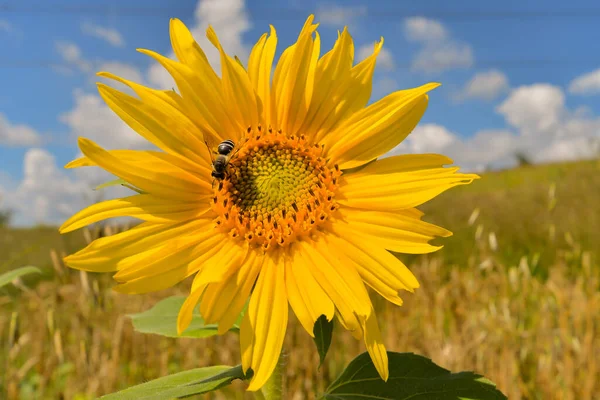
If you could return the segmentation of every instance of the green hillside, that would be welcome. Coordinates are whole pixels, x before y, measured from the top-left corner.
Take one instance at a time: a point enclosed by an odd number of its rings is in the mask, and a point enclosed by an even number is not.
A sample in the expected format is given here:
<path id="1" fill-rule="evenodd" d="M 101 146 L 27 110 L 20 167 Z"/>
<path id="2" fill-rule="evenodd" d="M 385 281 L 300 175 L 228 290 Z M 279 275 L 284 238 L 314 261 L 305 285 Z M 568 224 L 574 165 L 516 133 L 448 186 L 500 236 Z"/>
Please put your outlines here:
<path id="1" fill-rule="evenodd" d="M 469 256 L 479 249 L 475 236 L 479 227 L 481 237 L 488 239 L 492 232 L 497 240 L 496 256 L 509 265 L 518 263 L 522 256 L 539 257 L 538 267 L 543 268 L 553 262 L 558 253 L 565 252 L 580 253 L 591 250 L 596 258 L 600 234 L 600 160 L 530 166 L 481 174 L 481 178 L 470 185 L 458 187 L 447 192 L 421 207 L 426 214 L 425 218 L 454 232 L 454 236 L 444 240 L 444 248 L 439 252 L 448 264 L 469 265 Z M 479 217 L 469 226 L 469 219 L 477 208 Z"/>

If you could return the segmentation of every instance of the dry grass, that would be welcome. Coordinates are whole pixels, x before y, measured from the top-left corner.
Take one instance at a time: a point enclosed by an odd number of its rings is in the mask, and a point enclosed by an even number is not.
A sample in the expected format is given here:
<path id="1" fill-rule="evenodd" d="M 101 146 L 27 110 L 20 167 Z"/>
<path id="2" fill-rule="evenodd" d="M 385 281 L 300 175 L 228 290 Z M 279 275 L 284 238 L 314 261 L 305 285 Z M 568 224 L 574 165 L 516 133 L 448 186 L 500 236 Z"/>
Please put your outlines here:
<path id="1" fill-rule="evenodd" d="M 600 272 L 596 253 L 585 250 L 592 236 L 599 234 L 584 223 L 591 222 L 589 210 L 560 209 L 564 188 L 558 184 L 555 195 L 559 200 L 552 208 L 547 185 L 536 189 L 531 196 L 540 199 L 536 218 L 547 238 L 549 224 L 555 224 L 555 241 L 546 240 L 545 256 L 538 251 L 522 251 L 518 258 L 513 247 L 508 250 L 503 246 L 512 241 L 506 214 L 496 218 L 486 203 L 481 203 L 480 215 L 468 224 L 473 208 L 465 212 L 456 202 L 452 216 L 435 210 L 434 221 L 446 220 L 461 241 L 451 243 L 439 254 L 411 259 L 410 267 L 420 279 L 421 287 L 413 295 L 405 294 L 405 305 L 399 308 L 373 296 L 388 350 L 424 354 L 449 370 L 473 370 L 491 379 L 510 399 L 592 399 L 600 390 Z M 125 315 L 147 309 L 160 299 L 175 294 L 186 294 L 186 285 L 156 294 L 141 296 L 120 295 L 111 291 L 112 282 L 108 274 L 96 275 L 67 270 L 59 261 L 62 250 L 53 251 L 48 259 L 54 276 L 33 286 L 20 285 L 19 291 L 0 293 L 0 399 L 87 399 L 177 371 L 216 364 L 236 365 L 240 361 L 237 336 L 233 334 L 201 340 L 183 339 L 178 340 L 136 333 Z M 364 347 L 347 333 L 337 330 L 324 366 L 319 370 L 315 346 L 296 320 L 291 319 L 286 337 L 287 399 L 310 399 L 323 390 Z M 252 398 L 243 392 L 244 383 L 236 382 L 232 391 L 219 393 L 208 398 Z M 469 192 L 462 192 L 456 201 L 471 206 L 484 190 L 475 187 Z M 510 186 L 489 195 L 516 201 Z M 454 245 L 469 251 L 461 257 L 447 250 Z M 572 213 L 583 217 L 579 224 L 573 224 Z M 557 208 L 561 218 L 572 215 L 567 222 L 556 219 Z M 522 233 L 535 239 L 538 232 Z M 524 220 L 516 229 L 530 223 Z M 539 243 L 532 239 L 533 248 Z"/>
<path id="2" fill-rule="evenodd" d="M 487 244 L 482 244 L 479 256 L 485 260 L 481 268 L 445 268 L 437 258 L 424 259 L 412 267 L 423 286 L 413 295 L 405 295 L 405 306 L 398 308 L 377 298 L 376 305 L 388 348 L 394 351 L 411 351 L 429 356 L 437 363 L 451 370 L 475 370 L 491 378 L 510 399 L 589 399 L 600 390 L 600 282 L 598 266 L 592 265 L 590 253 L 562 252 L 563 260 L 550 267 L 548 280 L 542 281 L 531 276 L 531 267 L 525 257 L 518 266 L 509 267 L 498 264 Z M 3 385 L 9 399 L 50 398 L 89 398 L 184 369 L 217 364 L 236 365 L 239 361 L 238 340 L 234 334 L 202 340 L 183 339 L 177 340 L 134 333 L 126 314 L 147 309 L 159 299 L 172 294 L 185 292 L 183 287 L 154 295 L 142 296 L 119 295 L 110 290 L 111 282 L 107 276 L 68 271 L 59 263 L 55 280 L 40 283 L 34 290 L 22 287 L 23 293 L 19 298 L 1 297 L 3 310 L 12 304 L 15 312 L 0 315 L 0 336 L 5 345 L 0 357 L 4 370 Z M 288 398 L 314 398 L 314 393 L 322 391 L 353 357 L 364 351 L 362 344 L 341 331 L 336 334 L 325 366 L 318 372 L 318 357 L 311 339 L 296 321 L 291 320 L 286 341 Z"/>

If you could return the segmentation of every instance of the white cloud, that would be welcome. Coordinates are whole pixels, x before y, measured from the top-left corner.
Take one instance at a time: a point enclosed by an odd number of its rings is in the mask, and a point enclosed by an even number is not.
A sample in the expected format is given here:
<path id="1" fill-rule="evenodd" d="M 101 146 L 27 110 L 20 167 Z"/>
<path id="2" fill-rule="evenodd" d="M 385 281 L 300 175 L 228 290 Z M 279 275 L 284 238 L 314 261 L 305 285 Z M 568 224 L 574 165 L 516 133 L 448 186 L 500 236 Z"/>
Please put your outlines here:
<path id="1" fill-rule="evenodd" d="M 566 112 L 565 107 L 565 98 L 564 94 L 560 88 L 549 84 L 534 84 L 527 86 L 522 86 L 512 90 L 508 98 L 497 108 L 497 112 L 503 115 L 508 123 L 518 129 L 525 135 L 531 135 L 544 134 L 552 131 L 556 131 L 563 120 Z"/>
<path id="2" fill-rule="evenodd" d="M 24 158 L 23 169 L 24 178 L 13 192 L 9 192 L 5 196 L 6 207 L 15 212 L 15 224 L 19 225 L 35 223 L 57 223 L 62 219 L 82 206 L 84 200 L 83 193 L 87 189 L 84 183 L 70 178 L 57 167 L 54 156 L 44 149 L 34 148 L 27 151 Z"/>
<path id="3" fill-rule="evenodd" d="M 417 126 L 407 139 L 398 146 L 396 153 L 403 151 L 414 153 L 436 152 L 444 148 L 458 140 L 456 135 L 440 125 L 431 123 Z"/>
<path id="4" fill-rule="evenodd" d="M 589 95 L 596 94 L 600 93 L 600 69 L 584 74 L 574 79 L 569 85 L 568 89 L 569 93 L 573 94 L 584 95 Z"/>
<path id="5" fill-rule="evenodd" d="M 107 61 L 101 60 L 91 61 L 84 56 L 79 46 L 74 43 L 61 41 L 56 43 L 56 49 L 66 64 L 53 67 L 58 73 L 69 74 L 73 73 L 73 68 L 79 72 L 88 75 L 89 82 L 97 82 L 99 78 L 95 74 L 100 71 L 106 71 L 141 84 L 145 84 L 144 76 L 141 70 L 133 65 L 117 61 Z M 107 79 L 105 83 L 107 83 L 112 86 L 119 85 L 121 90 L 124 86 L 112 80 Z M 132 93 L 127 87 L 124 91 Z"/>
<path id="6" fill-rule="evenodd" d="M 463 89 L 457 96 L 459 100 L 470 99 L 481 99 L 489 101 L 494 99 L 509 89 L 509 84 L 506 75 L 500 71 L 496 70 L 489 70 L 489 71 L 477 73 L 468 81 Z"/>
<path id="7" fill-rule="evenodd" d="M 81 50 L 75 43 L 62 41 L 55 42 L 56 49 L 64 61 L 68 64 L 77 68 L 80 72 L 89 73 L 92 68 L 92 64 L 83 57 Z"/>
<path id="8" fill-rule="evenodd" d="M 419 125 L 406 140 L 388 154 L 437 152 L 448 156 L 465 169 L 478 171 L 488 167 L 494 168 L 511 166 L 516 164 L 515 156 L 518 151 L 524 153 L 534 162 L 545 162 L 573 160 L 598 156 L 600 149 L 600 117 L 591 115 L 585 109 L 570 110 L 566 107 L 564 94 L 560 88 L 549 84 L 534 84 L 513 89 L 507 99 L 496 109 L 515 130 L 481 130 L 471 137 L 462 138 L 439 125 L 431 124 Z"/>
<path id="9" fill-rule="evenodd" d="M 121 187 L 108 188 L 101 191 L 94 191 L 93 188 L 99 184 L 115 178 L 96 167 L 89 167 L 78 169 L 76 174 L 69 170 L 64 170 L 61 166 L 57 166 L 55 157 L 45 149 L 37 148 L 31 148 L 26 152 L 23 162 L 23 180 L 14 186 L 13 190 L 5 191 L 0 201 L 1 206 L 14 212 L 14 224 L 21 226 L 39 223 L 59 225 L 67 218 L 87 205 L 104 199 L 125 196 L 132 193 Z"/>
<path id="10" fill-rule="evenodd" d="M 471 67 L 474 62 L 474 55 L 471 46 L 466 43 L 453 39 L 441 22 L 435 20 L 422 17 L 412 17 L 405 20 L 404 25 L 405 33 L 407 40 L 421 43 L 423 47 L 418 51 L 412 62 L 411 67 L 413 71 L 418 71 L 428 73 L 438 73 L 446 70 Z"/>
<path id="11" fill-rule="evenodd" d="M 83 33 L 103 40 L 116 47 L 123 47 L 125 44 L 121 34 L 116 30 L 117 29 L 105 27 L 88 22 L 86 22 L 81 24 L 81 29 Z"/>
<path id="12" fill-rule="evenodd" d="M 248 59 L 251 47 L 243 42 L 242 36 L 252 27 L 245 5 L 244 0 L 199 0 L 194 14 L 196 23 L 189 27 L 192 34 L 206 55 L 213 68 L 220 74 L 220 56 L 217 50 L 206 37 L 206 31 L 209 25 L 213 27 L 224 50 L 230 55 L 237 55 L 244 63 Z M 148 71 L 148 78 L 150 82 L 162 89 L 171 89 L 174 85 L 173 80 L 163 67 L 157 64 L 153 64 Z M 170 53 L 169 57 L 174 59 L 174 54 Z"/>
<path id="13" fill-rule="evenodd" d="M 35 146 L 41 144 L 41 136 L 32 128 L 26 125 L 14 125 L 9 122 L 5 115 L 0 112 L 0 144 L 7 146 Z"/>
<path id="14" fill-rule="evenodd" d="M 349 26 L 355 24 L 360 17 L 366 16 L 367 12 L 367 6 L 344 6 L 337 4 L 318 4 L 315 17 L 318 22 L 325 26 L 331 26 L 339 29 L 345 26 Z"/>
<path id="15" fill-rule="evenodd" d="M 12 24 L 6 20 L 2 19 L 0 19 L 0 32 L 10 33 L 13 29 Z"/>
<path id="16" fill-rule="evenodd" d="M 25 178 L 7 196 L 6 203 L 17 212 L 15 224 L 26 225 L 36 222 L 61 223 L 67 217 L 87 204 L 98 201 L 101 193 L 107 198 L 131 194 L 126 189 L 115 187 L 98 193 L 90 189 L 113 178 L 106 172 L 94 167 L 79 168 L 73 171 L 57 167 L 53 156 L 44 149 L 30 149 L 27 153 L 24 162 Z M 75 89 L 73 108 L 58 118 L 69 127 L 73 139 L 79 136 L 89 138 L 106 148 L 140 149 L 155 148 L 151 144 L 126 125 L 115 113 L 110 110 L 98 95 Z M 195 23 L 189 27 L 215 69 L 220 70 L 219 53 L 204 36 L 209 24 L 215 29 L 224 48 L 230 55 L 236 55 L 243 61 L 247 60 L 251 47 L 243 42 L 242 35 L 252 27 L 243 0 L 200 0 L 195 11 Z M 145 75 L 150 82 L 164 88 L 170 88 L 174 86 L 170 77 L 162 72 L 162 67 L 154 65 L 144 73 L 130 65 L 113 61 L 91 61 L 85 58 L 77 45 L 70 42 L 58 42 L 55 47 L 65 62 L 75 70 L 90 76 L 98 70 L 105 70 L 143 84 Z"/>
<path id="17" fill-rule="evenodd" d="M 472 49 L 468 44 L 453 42 L 444 42 L 425 46 L 422 50 L 420 50 L 413 60 L 411 70 L 429 73 L 434 73 L 452 69 L 468 68 L 472 66 L 474 61 L 474 57 Z"/>
<path id="18" fill-rule="evenodd" d="M 383 47 L 380 52 L 377 58 L 377 67 L 378 67 L 386 71 L 390 71 L 394 70 L 395 66 L 394 58 L 391 53 L 387 48 Z M 359 47 L 357 60 L 364 60 L 373 53 L 373 45 L 369 44 Z"/>
<path id="19" fill-rule="evenodd" d="M 125 124 L 104 102 L 99 96 L 86 93 L 80 90 L 74 91 L 75 105 L 73 109 L 59 116 L 59 120 L 69 126 L 73 139 L 80 136 L 93 140 L 103 147 L 115 149 L 136 149 L 149 148 L 150 146 L 148 142 Z"/>
<path id="20" fill-rule="evenodd" d="M 420 42 L 440 42 L 446 40 L 448 37 L 448 33 L 445 27 L 438 21 L 423 17 L 411 17 L 406 20 L 404 26 L 407 39 L 411 41 Z"/>

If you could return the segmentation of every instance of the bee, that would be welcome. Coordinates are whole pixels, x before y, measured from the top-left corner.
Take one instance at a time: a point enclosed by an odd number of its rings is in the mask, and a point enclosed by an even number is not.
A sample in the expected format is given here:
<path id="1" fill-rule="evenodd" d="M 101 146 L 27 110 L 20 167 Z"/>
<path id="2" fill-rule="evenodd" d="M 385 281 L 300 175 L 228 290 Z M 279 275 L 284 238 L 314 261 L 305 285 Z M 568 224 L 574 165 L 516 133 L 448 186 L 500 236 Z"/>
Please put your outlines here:
<path id="1" fill-rule="evenodd" d="M 212 177 L 218 180 L 221 180 L 225 178 L 225 172 L 235 146 L 234 142 L 228 139 L 221 142 L 217 147 L 217 152 L 210 151 L 210 147 L 206 141 L 205 142 L 211 154 L 216 154 L 216 157 L 213 157 L 212 162 L 213 170 L 211 174 Z"/>

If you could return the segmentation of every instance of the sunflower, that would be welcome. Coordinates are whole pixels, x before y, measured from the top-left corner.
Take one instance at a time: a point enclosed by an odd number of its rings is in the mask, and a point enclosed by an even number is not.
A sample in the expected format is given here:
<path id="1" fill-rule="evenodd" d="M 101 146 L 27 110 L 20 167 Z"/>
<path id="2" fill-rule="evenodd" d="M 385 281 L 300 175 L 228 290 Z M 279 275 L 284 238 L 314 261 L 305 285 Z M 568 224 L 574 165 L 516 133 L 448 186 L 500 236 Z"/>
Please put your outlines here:
<path id="1" fill-rule="evenodd" d="M 78 138 L 82 156 L 65 167 L 98 166 L 127 182 L 137 193 L 128 197 L 104 201 L 84 209 L 67 220 L 60 229 L 62 234 L 111 217 L 131 216 L 145 222 L 127 231 L 95 240 L 84 249 L 64 259 L 71 268 L 97 272 L 115 271 L 116 292 L 143 293 L 164 289 L 194 275 L 190 293 L 179 312 L 178 332 L 186 330 L 197 304 L 206 323 L 216 323 L 220 334 L 226 333 L 249 302 L 241 323 L 240 339 L 243 369 L 254 371 L 248 390 L 257 390 L 267 381 L 276 366 L 286 331 L 289 305 L 310 336 L 320 315 L 336 320 L 358 339 L 363 340 L 382 379 L 388 380 L 387 357 L 367 286 L 394 304 L 401 305 L 400 290 L 412 291 L 420 286 L 411 271 L 391 252 L 418 254 L 438 250 L 429 240 L 452 235 L 449 231 L 421 220 L 422 212 L 414 208 L 452 187 L 469 183 L 478 176 L 458 173 L 449 158 L 437 154 L 403 155 L 377 159 L 398 145 L 414 128 L 427 108 L 429 91 L 440 85 L 433 83 L 391 94 L 369 105 L 373 72 L 384 41 L 375 42 L 373 54 L 354 66 L 354 43 L 346 28 L 339 35 L 332 50 L 320 57 L 320 39 L 311 15 L 301 30 L 296 43 L 282 53 L 271 76 L 277 41 L 275 28 L 261 36 L 251 52 L 247 66 L 225 53 L 213 29 L 208 27 L 207 37 L 220 53 L 221 75 L 217 74 L 185 25 L 179 19 L 170 20 L 170 38 L 178 62 L 148 50 L 139 50 L 159 62 L 174 78 L 179 92 L 151 89 L 103 71 L 98 75 L 127 85 L 137 96 L 132 96 L 98 83 L 99 93 L 107 104 L 129 126 L 159 149 L 155 151 L 105 150 L 86 138 Z M 225 163 L 222 176 L 215 169 L 215 159 Z M 215 155 L 216 144 L 232 140 L 233 151 L 226 142 Z"/>

